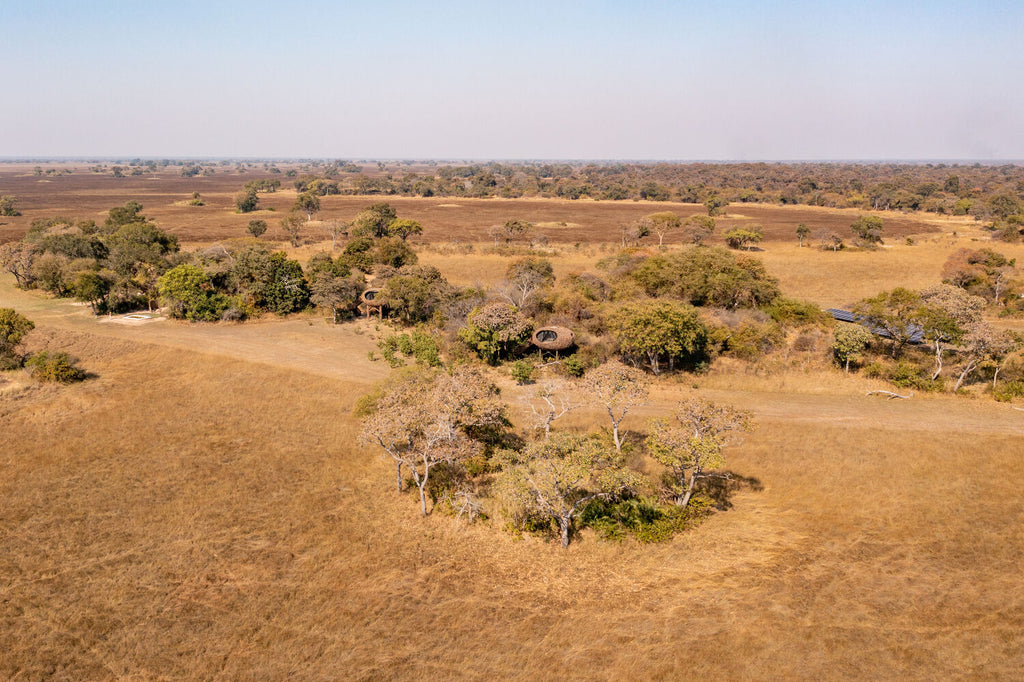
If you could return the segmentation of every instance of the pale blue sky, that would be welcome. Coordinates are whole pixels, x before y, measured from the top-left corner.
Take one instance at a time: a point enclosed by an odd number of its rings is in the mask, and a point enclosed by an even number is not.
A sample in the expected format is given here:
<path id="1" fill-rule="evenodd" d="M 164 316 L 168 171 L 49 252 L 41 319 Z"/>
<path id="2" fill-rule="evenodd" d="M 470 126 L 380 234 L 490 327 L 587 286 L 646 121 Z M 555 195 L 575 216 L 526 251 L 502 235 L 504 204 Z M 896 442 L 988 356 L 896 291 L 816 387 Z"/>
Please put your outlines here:
<path id="1" fill-rule="evenodd" d="M 1024 159 L 1024 49 L 1024 2 L 935 2 L 650 2 L 349 2 L 117 1 L 0 0 L 0 70 L 6 96 L 0 110 L 0 156 L 91 156 L 582 159 Z"/>

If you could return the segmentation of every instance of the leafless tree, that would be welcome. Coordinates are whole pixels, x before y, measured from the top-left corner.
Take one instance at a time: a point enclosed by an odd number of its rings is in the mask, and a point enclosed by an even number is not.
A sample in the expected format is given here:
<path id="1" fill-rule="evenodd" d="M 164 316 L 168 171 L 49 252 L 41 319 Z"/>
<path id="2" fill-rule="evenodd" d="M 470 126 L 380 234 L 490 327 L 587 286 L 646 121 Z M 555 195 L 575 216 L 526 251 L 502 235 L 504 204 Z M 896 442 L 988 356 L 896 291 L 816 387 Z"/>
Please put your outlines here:
<path id="1" fill-rule="evenodd" d="M 620 425 L 631 409 L 642 406 L 649 400 L 649 377 L 639 369 L 630 367 L 618 362 L 610 362 L 588 372 L 584 378 L 582 389 L 583 393 L 592 403 L 605 408 L 611 420 L 613 440 L 617 451 L 621 451 L 622 439 L 620 432 Z"/>
<path id="2" fill-rule="evenodd" d="M 546 381 L 535 385 L 532 390 L 525 394 L 521 399 L 524 405 L 530 412 L 528 417 L 534 430 L 543 430 L 545 439 L 550 438 L 550 428 L 552 423 L 572 411 L 581 407 L 571 389 L 564 382 Z"/>
<path id="3" fill-rule="evenodd" d="M 323 223 L 324 228 L 332 238 L 332 251 L 336 250 L 339 237 L 345 237 L 348 235 L 349 225 L 343 221 L 337 220 L 330 220 Z"/>

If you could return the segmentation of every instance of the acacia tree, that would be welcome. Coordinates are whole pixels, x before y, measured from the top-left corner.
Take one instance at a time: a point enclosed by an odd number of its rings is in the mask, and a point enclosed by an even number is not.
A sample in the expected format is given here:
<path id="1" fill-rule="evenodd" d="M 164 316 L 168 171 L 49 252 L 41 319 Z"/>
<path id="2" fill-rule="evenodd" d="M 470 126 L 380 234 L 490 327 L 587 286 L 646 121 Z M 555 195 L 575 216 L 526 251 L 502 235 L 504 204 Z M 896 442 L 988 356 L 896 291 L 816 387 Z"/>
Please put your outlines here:
<path id="1" fill-rule="evenodd" d="M 663 246 L 663 242 L 665 237 L 671 230 L 680 228 L 682 224 L 682 220 L 677 214 L 670 212 L 659 212 L 647 216 L 642 220 L 650 226 L 649 229 L 655 233 L 659 239 L 659 247 Z"/>
<path id="2" fill-rule="evenodd" d="M 754 225 L 747 229 L 736 227 L 724 234 L 723 237 L 730 248 L 749 250 L 751 245 L 759 243 L 763 237 L 763 233 L 759 225 Z"/>
<path id="3" fill-rule="evenodd" d="M 651 419 L 647 443 L 648 451 L 655 459 L 669 468 L 676 482 L 676 504 L 686 508 L 691 498 L 697 481 L 703 478 L 729 476 L 716 472 L 726 463 L 722 451 L 729 443 L 728 438 L 732 431 L 748 431 L 751 427 L 751 414 L 728 406 L 720 406 L 702 398 L 693 398 L 680 402 L 674 414 L 674 423 L 664 418 Z"/>
<path id="4" fill-rule="evenodd" d="M 496 390 L 478 369 L 460 366 L 450 374 L 440 370 L 424 370 L 397 383 L 377 401 L 375 412 L 364 420 L 361 435 L 362 441 L 379 446 L 395 462 L 397 491 L 401 492 L 403 485 L 402 473 L 403 467 L 410 473 L 419 493 L 421 515 L 428 515 L 426 498 L 431 471 L 441 463 L 459 464 L 480 452 L 481 444 L 469 436 L 469 430 L 499 426 L 505 422 L 504 406 L 496 399 Z"/>
<path id="5" fill-rule="evenodd" d="M 620 434 L 620 425 L 631 409 L 639 407 L 647 403 L 650 389 L 650 381 L 646 374 L 640 370 L 617 362 L 608 362 L 587 373 L 582 384 L 582 393 L 594 404 L 606 409 L 611 421 L 613 441 L 617 451 L 621 451 L 623 439 Z"/>
<path id="6" fill-rule="evenodd" d="M 519 524 L 534 516 L 543 516 L 557 523 L 562 547 L 567 548 L 570 542 L 574 522 L 588 502 L 596 499 L 613 497 L 639 485 L 639 477 L 625 467 L 622 454 L 612 451 L 595 439 L 566 433 L 557 433 L 551 438 L 529 444 L 522 452 L 506 451 L 501 452 L 502 471 L 498 477 L 497 484 L 507 513 Z"/>
<path id="7" fill-rule="evenodd" d="M 305 212 L 307 215 L 307 222 L 312 220 L 313 215 L 320 211 L 320 201 L 319 196 L 311 192 L 305 192 L 298 195 L 293 206 L 293 210 Z"/>
<path id="8" fill-rule="evenodd" d="M 423 229 L 421 224 L 417 221 L 410 219 L 398 219 L 396 218 L 388 225 L 387 230 L 389 236 L 400 238 L 404 242 L 411 236 L 422 234 Z"/>

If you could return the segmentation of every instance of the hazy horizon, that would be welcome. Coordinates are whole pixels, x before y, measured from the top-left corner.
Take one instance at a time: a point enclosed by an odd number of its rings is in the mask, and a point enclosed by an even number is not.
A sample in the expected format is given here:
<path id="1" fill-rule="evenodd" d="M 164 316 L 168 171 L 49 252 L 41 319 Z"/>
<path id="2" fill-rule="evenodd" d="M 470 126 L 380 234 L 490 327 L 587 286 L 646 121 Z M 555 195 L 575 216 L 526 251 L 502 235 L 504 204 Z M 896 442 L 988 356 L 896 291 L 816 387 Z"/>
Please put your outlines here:
<path id="1" fill-rule="evenodd" d="M 6 37 L 0 48 L 0 69 L 11 96 L 0 113 L 0 158 L 350 159 L 776 162 L 1007 162 L 1024 158 L 1023 93 L 1015 84 L 1024 56 L 1015 46 L 1024 29 L 1024 6 L 1014 2 L 837 2 L 824 7 L 803 0 L 778 6 L 735 0 L 708 7 L 688 2 L 526 2 L 519 5 L 383 2 L 370 6 L 314 0 L 298 10 L 263 1 L 203 3 L 192 0 L 171 4 L 15 0 L 0 6 Z"/>

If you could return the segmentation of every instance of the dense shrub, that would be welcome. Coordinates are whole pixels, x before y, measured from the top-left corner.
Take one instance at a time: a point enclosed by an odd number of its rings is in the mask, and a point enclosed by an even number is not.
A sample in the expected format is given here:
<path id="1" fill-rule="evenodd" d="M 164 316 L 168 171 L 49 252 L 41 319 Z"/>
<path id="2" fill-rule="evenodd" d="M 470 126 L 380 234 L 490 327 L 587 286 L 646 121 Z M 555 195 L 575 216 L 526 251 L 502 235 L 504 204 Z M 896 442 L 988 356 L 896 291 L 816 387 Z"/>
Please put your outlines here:
<path id="1" fill-rule="evenodd" d="M 56 352 L 52 353 L 44 351 L 31 356 L 25 363 L 33 378 L 45 382 L 71 383 L 85 379 L 87 374 L 75 365 L 74 359 L 64 352 Z"/>

